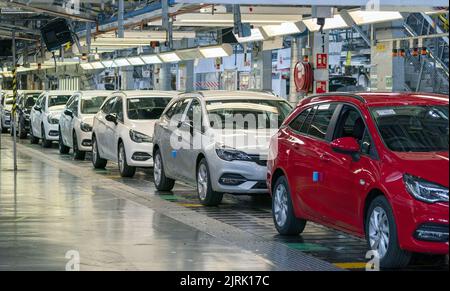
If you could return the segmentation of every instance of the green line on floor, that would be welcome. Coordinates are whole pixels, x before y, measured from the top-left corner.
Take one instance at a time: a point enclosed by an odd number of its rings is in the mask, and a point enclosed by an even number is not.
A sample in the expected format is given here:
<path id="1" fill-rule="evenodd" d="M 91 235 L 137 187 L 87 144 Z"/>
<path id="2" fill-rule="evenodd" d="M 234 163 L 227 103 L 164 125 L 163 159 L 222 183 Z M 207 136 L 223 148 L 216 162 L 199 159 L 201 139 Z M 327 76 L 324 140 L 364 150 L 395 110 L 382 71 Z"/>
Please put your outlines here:
<path id="1" fill-rule="evenodd" d="M 159 195 L 159 197 L 165 200 L 170 201 L 176 201 L 179 199 L 174 195 Z"/>
<path id="2" fill-rule="evenodd" d="M 318 244 L 308 243 L 287 243 L 287 245 L 291 248 L 302 251 L 306 252 L 319 251 L 327 251 L 330 250 L 326 247 L 322 246 Z"/>

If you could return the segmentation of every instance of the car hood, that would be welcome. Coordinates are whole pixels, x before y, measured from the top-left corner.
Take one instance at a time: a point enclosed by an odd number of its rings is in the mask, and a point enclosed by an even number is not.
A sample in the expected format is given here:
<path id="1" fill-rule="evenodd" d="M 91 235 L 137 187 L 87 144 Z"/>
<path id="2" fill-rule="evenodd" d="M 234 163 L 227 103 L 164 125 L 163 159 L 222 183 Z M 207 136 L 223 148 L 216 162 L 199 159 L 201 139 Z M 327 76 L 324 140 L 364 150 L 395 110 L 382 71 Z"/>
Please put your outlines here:
<path id="1" fill-rule="evenodd" d="M 54 106 L 49 108 L 49 112 L 53 114 L 60 114 L 64 111 L 65 107 L 65 105 L 61 105 L 59 106 Z"/>
<path id="2" fill-rule="evenodd" d="M 153 137 L 155 124 L 158 120 L 132 120 L 130 126 L 131 129 L 152 137 Z"/>
<path id="3" fill-rule="evenodd" d="M 85 123 L 89 124 L 89 125 L 93 126 L 93 122 L 94 118 L 95 115 L 83 115 L 81 119 L 82 122 Z"/>
<path id="4" fill-rule="evenodd" d="M 276 130 L 233 130 L 223 130 L 214 129 L 212 132 L 214 141 L 225 146 L 225 147 L 232 148 L 242 151 L 248 154 L 263 155 L 267 155 L 268 153 L 270 142 L 270 138 L 278 131 Z"/>
<path id="5" fill-rule="evenodd" d="M 431 182 L 437 183 L 448 188 L 449 186 L 449 152 L 431 152 L 429 153 L 395 153 L 396 157 L 401 165 L 402 169 L 404 172 Z"/>

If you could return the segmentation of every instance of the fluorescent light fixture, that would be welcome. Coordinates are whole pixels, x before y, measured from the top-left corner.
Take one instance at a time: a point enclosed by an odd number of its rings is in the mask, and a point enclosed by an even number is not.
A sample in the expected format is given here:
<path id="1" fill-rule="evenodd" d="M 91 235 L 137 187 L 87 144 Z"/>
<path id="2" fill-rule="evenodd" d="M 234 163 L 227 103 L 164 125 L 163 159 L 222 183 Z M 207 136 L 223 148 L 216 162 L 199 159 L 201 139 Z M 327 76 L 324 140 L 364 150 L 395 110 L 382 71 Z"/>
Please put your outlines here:
<path id="1" fill-rule="evenodd" d="M 112 60 L 104 60 L 106 61 L 101 61 L 101 64 L 106 68 L 110 68 L 114 66 L 114 61 Z"/>
<path id="2" fill-rule="evenodd" d="M 132 65 L 135 66 L 144 65 L 145 63 L 142 59 L 141 57 L 129 57 L 131 58 L 127 58 L 128 62 Z"/>
<path id="3" fill-rule="evenodd" d="M 301 33 L 306 29 L 302 23 L 302 22 L 286 22 L 279 25 L 269 25 L 261 27 L 263 35 L 265 34 L 268 38 L 274 37 Z"/>
<path id="4" fill-rule="evenodd" d="M 247 37 L 240 37 L 236 34 L 234 34 L 236 39 L 239 43 L 243 43 L 261 41 L 265 40 L 265 39 L 261 32 L 259 28 L 256 28 L 251 30 L 251 36 Z"/>
<path id="5" fill-rule="evenodd" d="M 340 15 L 334 15 L 334 17 L 332 18 L 326 18 L 325 21 L 324 30 L 337 29 L 344 28 L 348 27 L 348 26 L 344 20 Z M 311 32 L 315 32 L 320 30 L 320 26 L 318 25 L 317 24 L 317 18 L 312 18 L 314 19 L 304 19 L 303 22 L 306 26 Z"/>
<path id="6" fill-rule="evenodd" d="M 183 60 L 192 60 L 202 58 L 202 56 L 198 48 L 193 48 L 195 49 L 189 49 L 181 50 L 176 52 L 179 57 Z"/>
<path id="7" fill-rule="evenodd" d="M 162 62 L 160 58 L 156 55 L 143 55 L 145 56 L 141 56 L 141 58 L 144 62 L 146 64 L 161 64 Z"/>
<path id="8" fill-rule="evenodd" d="M 92 67 L 91 63 L 81 63 L 80 65 L 82 69 L 86 70 L 90 70 L 94 68 Z"/>
<path id="9" fill-rule="evenodd" d="M 122 59 L 115 59 L 114 62 L 115 66 L 120 67 L 126 66 L 130 66 L 130 62 L 128 62 L 128 60 L 124 58 L 120 58 Z"/>
<path id="10" fill-rule="evenodd" d="M 103 69 L 104 67 L 104 65 L 100 62 L 92 62 L 94 63 L 90 63 L 93 69 Z"/>
<path id="11" fill-rule="evenodd" d="M 398 20 L 403 18 L 400 12 L 394 11 L 364 11 L 359 10 L 355 11 L 349 11 L 350 15 L 357 25 L 370 24 Z"/>
<path id="12" fill-rule="evenodd" d="M 178 53 L 173 52 L 169 52 L 167 53 L 163 53 L 159 54 L 160 59 L 164 62 L 167 63 L 173 63 L 181 61 L 181 58 L 176 54 Z"/>
<path id="13" fill-rule="evenodd" d="M 214 58 L 231 56 L 233 53 L 233 47 L 229 44 L 224 44 L 220 46 L 216 46 L 200 48 L 200 52 L 204 58 Z"/>

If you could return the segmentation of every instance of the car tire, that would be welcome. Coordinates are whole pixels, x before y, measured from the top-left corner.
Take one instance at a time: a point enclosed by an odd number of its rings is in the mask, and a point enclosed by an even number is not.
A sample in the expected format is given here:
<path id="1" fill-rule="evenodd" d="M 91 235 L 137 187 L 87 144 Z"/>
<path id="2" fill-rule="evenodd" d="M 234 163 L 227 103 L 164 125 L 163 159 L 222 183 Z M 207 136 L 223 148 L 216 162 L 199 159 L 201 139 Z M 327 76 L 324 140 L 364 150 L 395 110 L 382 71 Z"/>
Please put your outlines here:
<path id="1" fill-rule="evenodd" d="M 38 138 L 34 136 L 32 127 L 30 125 L 30 143 L 33 144 L 38 144 L 39 142 L 39 138 Z"/>
<path id="2" fill-rule="evenodd" d="M 59 153 L 62 155 L 66 155 L 70 152 L 70 148 L 64 145 L 62 137 L 61 130 L 59 130 L 59 140 L 58 144 L 59 148 Z"/>
<path id="3" fill-rule="evenodd" d="M 43 124 L 41 127 L 42 144 L 42 147 L 45 148 L 50 148 L 52 145 L 52 141 L 48 141 L 46 138 L 45 129 Z"/>
<path id="4" fill-rule="evenodd" d="M 155 186 L 158 191 L 170 191 L 174 188 L 175 182 L 175 180 L 168 178 L 165 174 L 164 166 L 162 156 L 159 149 L 155 151 L 154 158 L 154 167 L 153 171 L 154 181 Z"/>
<path id="5" fill-rule="evenodd" d="M 304 230 L 306 226 L 307 221 L 296 217 L 293 206 L 290 189 L 287 180 L 285 176 L 282 176 L 277 179 L 273 189 L 272 204 L 272 214 L 274 223 L 277 230 L 279 234 L 284 235 L 288 235 L 292 236 L 301 234 Z"/>
<path id="6" fill-rule="evenodd" d="M 92 161 L 94 168 L 99 169 L 103 169 L 105 168 L 107 164 L 107 160 L 100 157 L 100 155 L 98 149 L 97 141 L 95 136 L 93 136 L 92 149 Z"/>
<path id="7" fill-rule="evenodd" d="M 217 192 L 213 190 L 210 175 L 209 168 L 207 162 L 204 157 L 200 162 L 197 167 L 197 192 L 200 203 L 206 206 L 215 206 L 219 205 L 222 201 L 223 197 L 223 193 Z"/>
<path id="8" fill-rule="evenodd" d="M 365 228 L 366 238 L 369 249 L 376 251 L 380 254 L 380 268 L 393 269 L 406 267 L 409 263 L 411 259 L 411 253 L 400 249 L 397 228 L 392 209 L 387 199 L 383 196 L 378 196 L 370 204 L 365 223 Z"/>
<path id="9" fill-rule="evenodd" d="M 26 139 L 27 135 L 27 133 L 24 127 L 23 121 L 21 122 L 19 122 L 18 135 L 20 139 Z"/>
<path id="10" fill-rule="evenodd" d="M 127 159 L 125 147 L 123 143 L 120 143 L 118 149 L 118 163 L 119 171 L 121 175 L 121 177 L 127 178 L 131 178 L 135 175 L 136 171 L 136 167 L 129 166 L 127 162 Z"/>
<path id="11" fill-rule="evenodd" d="M 74 131 L 73 136 L 73 145 L 74 159 L 77 160 L 85 160 L 86 152 L 82 151 L 80 151 L 78 145 L 78 141 L 76 133 Z"/>

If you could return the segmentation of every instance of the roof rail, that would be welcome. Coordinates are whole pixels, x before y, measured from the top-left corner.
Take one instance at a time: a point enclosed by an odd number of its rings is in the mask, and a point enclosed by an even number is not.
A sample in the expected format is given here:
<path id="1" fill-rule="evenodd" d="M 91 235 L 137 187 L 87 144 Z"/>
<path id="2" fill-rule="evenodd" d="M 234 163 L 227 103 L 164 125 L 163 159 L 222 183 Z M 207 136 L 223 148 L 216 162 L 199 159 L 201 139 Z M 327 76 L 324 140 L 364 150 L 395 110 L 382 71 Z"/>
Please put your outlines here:
<path id="1" fill-rule="evenodd" d="M 265 93 L 270 94 L 276 96 L 275 92 L 273 90 L 257 89 L 249 89 L 245 90 L 241 90 L 241 91 L 254 92 Z"/>
<path id="2" fill-rule="evenodd" d="M 365 104 L 368 102 L 364 99 L 364 98 L 357 94 L 348 93 L 336 92 L 333 92 L 329 93 L 325 93 L 313 95 L 307 97 L 299 101 L 301 101 L 306 99 L 310 99 L 318 97 L 337 96 L 348 97 L 356 99 L 361 102 Z"/>

